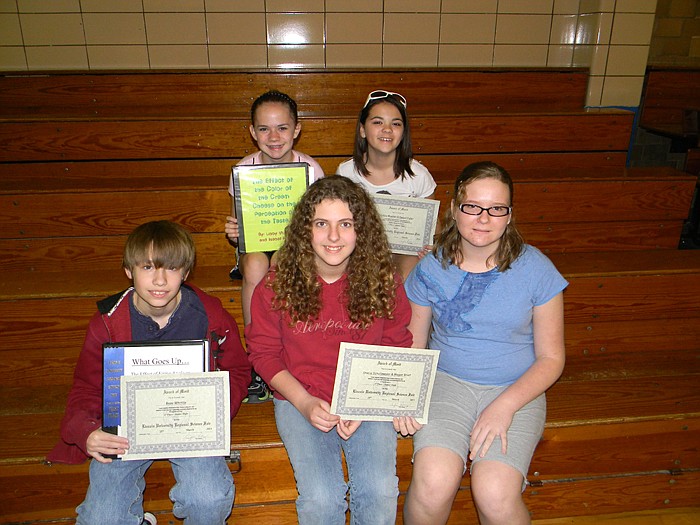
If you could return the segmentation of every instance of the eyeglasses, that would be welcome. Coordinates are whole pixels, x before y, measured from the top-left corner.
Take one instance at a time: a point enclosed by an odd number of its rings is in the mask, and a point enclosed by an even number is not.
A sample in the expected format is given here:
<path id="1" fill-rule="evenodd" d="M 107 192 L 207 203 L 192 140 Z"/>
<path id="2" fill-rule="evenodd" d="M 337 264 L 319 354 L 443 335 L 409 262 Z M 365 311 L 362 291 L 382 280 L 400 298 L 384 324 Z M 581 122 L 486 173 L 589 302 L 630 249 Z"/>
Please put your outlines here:
<path id="1" fill-rule="evenodd" d="M 405 97 L 398 93 L 382 90 L 377 90 L 370 92 L 363 107 L 363 109 L 373 100 L 381 99 L 386 98 L 390 96 L 395 96 L 402 105 L 406 108 L 407 106 L 407 102 Z"/>
<path id="2" fill-rule="evenodd" d="M 478 216 L 485 211 L 492 217 L 503 217 L 509 215 L 512 211 L 512 207 L 508 206 L 494 206 L 486 208 L 470 203 L 464 203 L 459 205 L 459 210 L 463 213 L 469 215 Z"/>

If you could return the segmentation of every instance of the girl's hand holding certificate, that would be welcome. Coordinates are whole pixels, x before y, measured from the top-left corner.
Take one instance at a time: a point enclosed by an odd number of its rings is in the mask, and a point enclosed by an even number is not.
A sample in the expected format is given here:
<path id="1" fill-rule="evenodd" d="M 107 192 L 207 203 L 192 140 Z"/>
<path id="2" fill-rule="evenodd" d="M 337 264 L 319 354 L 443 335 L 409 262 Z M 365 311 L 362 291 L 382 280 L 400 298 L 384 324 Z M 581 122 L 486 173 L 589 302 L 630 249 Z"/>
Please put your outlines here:
<path id="1" fill-rule="evenodd" d="M 413 417 L 407 416 L 393 418 L 393 423 L 394 429 L 404 437 L 412 435 L 422 428 L 423 425 L 417 422 Z"/>

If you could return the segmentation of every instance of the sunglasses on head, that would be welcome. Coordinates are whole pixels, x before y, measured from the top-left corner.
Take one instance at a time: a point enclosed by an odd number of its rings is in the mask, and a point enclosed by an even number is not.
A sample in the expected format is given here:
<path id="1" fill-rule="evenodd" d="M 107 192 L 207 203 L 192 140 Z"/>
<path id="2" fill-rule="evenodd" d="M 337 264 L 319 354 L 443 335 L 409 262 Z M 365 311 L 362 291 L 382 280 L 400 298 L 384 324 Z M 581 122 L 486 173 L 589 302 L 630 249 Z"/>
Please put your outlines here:
<path id="1" fill-rule="evenodd" d="M 382 90 L 376 90 L 371 92 L 370 92 L 365 103 L 363 107 L 364 108 L 373 100 L 383 99 L 392 96 L 396 97 L 401 104 L 406 108 L 407 104 L 405 97 L 398 93 Z"/>

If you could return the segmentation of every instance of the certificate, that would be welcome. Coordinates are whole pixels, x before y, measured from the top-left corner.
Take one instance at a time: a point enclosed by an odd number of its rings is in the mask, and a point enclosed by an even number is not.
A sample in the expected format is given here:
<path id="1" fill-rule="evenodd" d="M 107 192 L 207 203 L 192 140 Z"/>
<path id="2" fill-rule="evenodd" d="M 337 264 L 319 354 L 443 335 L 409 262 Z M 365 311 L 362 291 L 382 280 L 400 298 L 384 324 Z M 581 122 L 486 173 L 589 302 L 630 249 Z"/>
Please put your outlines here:
<path id="1" fill-rule="evenodd" d="M 350 420 L 375 421 L 391 421 L 393 417 L 412 416 L 420 423 L 427 423 L 431 396 L 436 372 L 439 354 L 438 350 L 417 349 L 347 343 L 342 342 L 340 348 L 330 412 Z"/>
<path id="2" fill-rule="evenodd" d="M 294 207 L 309 185 L 309 166 L 305 163 L 285 163 L 235 166 L 232 171 L 234 194 L 234 213 L 238 220 L 239 230 L 239 242 L 238 249 L 240 253 L 274 251 L 282 245 L 284 238 L 284 230 L 290 218 Z"/>
<path id="3" fill-rule="evenodd" d="M 372 196 L 382 219 L 389 242 L 391 251 L 398 254 L 416 255 L 426 245 L 432 245 L 437 224 L 440 202 L 438 200 L 396 196 L 380 194 L 373 194 Z"/>
<path id="4" fill-rule="evenodd" d="M 209 341 L 205 339 L 197 340 L 161 341 L 103 343 L 103 430 L 117 435 L 121 422 L 121 391 L 120 380 L 121 376 L 152 374 L 203 372 L 209 371 Z"/>
<path id="5" fill-rule="evenodd" d="M 129 449 L 121 458 L 125 460 L 155 459 L 230 455 L 230 419 L 229 374 L 225 371 L 205 373 L 123 376 L 121 382 L 123 397 L 121 408 L 122 422 L 121 435 L 129 439 Z"/>

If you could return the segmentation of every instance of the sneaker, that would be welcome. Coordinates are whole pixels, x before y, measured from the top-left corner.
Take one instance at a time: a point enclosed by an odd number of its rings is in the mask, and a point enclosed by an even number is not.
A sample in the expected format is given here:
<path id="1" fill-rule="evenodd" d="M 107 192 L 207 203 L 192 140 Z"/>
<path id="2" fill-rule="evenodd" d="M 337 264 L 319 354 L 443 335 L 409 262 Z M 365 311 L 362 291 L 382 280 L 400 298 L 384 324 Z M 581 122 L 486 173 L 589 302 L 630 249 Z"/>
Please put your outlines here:
<path id="1" fill-rule="evenodd" d="M 144 515 L 143 520 L 141 525 L 157 525 L 157 520 L 155 516 L 151 513 L 149 512 L 145 512 Z"/>
<path id="2" fill-rule="evenodd" d="M 230 279 L 235 280 L 240 280 L 242 279 L 242 275 L 238 266 L 239 265 L 236 265 L 230 270 L 229 275 Z"/>
<path id="3" fill-rule="evenodd" d="M 270 400 L 272 396 L 268 387 L 261 377 L 253 372 L 253 378 L 248 388 L 248 393 L 247 397 L 243 399 L 243 403 L 255 404 Z"/>

